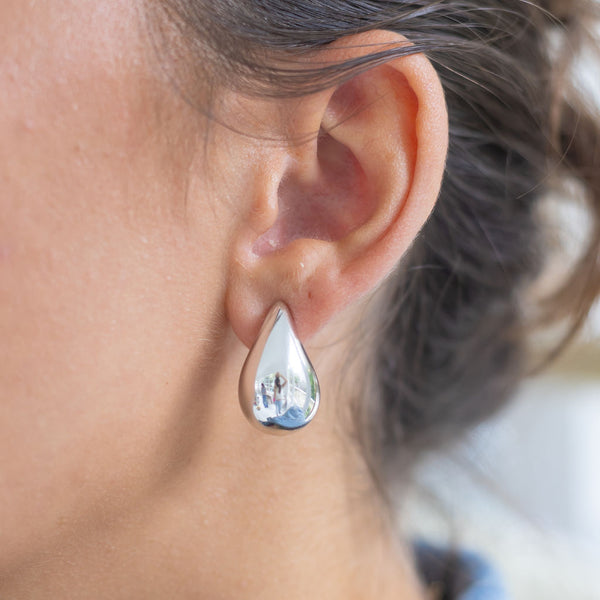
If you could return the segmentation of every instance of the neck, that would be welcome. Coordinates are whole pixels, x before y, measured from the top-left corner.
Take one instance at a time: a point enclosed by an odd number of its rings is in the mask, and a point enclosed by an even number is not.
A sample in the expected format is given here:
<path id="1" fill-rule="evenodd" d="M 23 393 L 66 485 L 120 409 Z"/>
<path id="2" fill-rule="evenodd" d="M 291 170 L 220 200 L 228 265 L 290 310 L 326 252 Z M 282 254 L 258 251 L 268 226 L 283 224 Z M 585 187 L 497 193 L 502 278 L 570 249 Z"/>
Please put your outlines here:
<path id="1" fill-rule="evenodd" d="M 285 437 L 270 436 L 250 428 L 241 415 L 230 388 L 222 382 L 231 381 L 231 374 L 225 374 L 212 390 L 220 405 L 218 410 L 180 420 L 167 450 L 163 474 L 117 517 L 107 516 L 99 510 L 95 528 L 82 527 L 75 543 L 62 543 L 4 587 L 10 597 L 44 598 L 53 597 L 135 598 L 254 599 L 267 600 L 284 597 L 288 600 L 315 598 L 322 600 L 410 600 L 422 597 L 406 556 L 395 544 L 373 493 L 365 470 L 357 469 L 358 455 L 335 429 L 335 406 L 324 404 L 320 416 L 305 430 Z"/>

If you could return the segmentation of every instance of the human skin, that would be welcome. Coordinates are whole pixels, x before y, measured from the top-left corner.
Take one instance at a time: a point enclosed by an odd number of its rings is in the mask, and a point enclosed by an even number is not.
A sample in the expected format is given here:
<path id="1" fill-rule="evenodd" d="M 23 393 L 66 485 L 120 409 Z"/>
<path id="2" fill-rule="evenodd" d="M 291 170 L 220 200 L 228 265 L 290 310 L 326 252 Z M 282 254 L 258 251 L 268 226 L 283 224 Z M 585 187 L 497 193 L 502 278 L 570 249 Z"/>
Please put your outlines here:
<path id="1" fill-rule="evenodd" d="M 242 135 L 207 119 L 177 95 L 149 42 L 141 4 L 130 0 L 28 2 L 6 0 L 0 4 L 0 466 L 0 595 L 4 598 L 265 598 L 318 598 L 418 597 L 420 593 L 404 554 L 385 533 L 363 464 L 338 428 L 336 394 L 342 351 L 322 347 L 355 317 L 363 301 L 401 257 L 434 204 L 443 168 L 446 141 L 445 110 L 438 81 L 422 56 L 365 76 L 359 82 L 301 100 L 272 102 L 222 90 L 222 115 L 253 135 Z M 322 379 L 324 404 L 321 413 L 308 430 L 283 439 L 260 434 L 245 423 L 235 397 L 240 368 L 267 310 L 277 300 L 287 301 Z M 335 123 L 348 107 L 367 105 L 371 89 L 377 89 L 381 110 L 364 109 L 332 135 L 306 144 L 284 143 Z M 396 156 L 388 168 L 361 151 L 364 146 L 374 157 Z M 315 221 L 318 234 L 311 240 L 306 224 Z M 283 142 L 268 145 L 258 139 L 265 134 Z M 285 210 L 309 198 L 303 209 Z M 361 167 L 346 171 L 347 159 Z"/>

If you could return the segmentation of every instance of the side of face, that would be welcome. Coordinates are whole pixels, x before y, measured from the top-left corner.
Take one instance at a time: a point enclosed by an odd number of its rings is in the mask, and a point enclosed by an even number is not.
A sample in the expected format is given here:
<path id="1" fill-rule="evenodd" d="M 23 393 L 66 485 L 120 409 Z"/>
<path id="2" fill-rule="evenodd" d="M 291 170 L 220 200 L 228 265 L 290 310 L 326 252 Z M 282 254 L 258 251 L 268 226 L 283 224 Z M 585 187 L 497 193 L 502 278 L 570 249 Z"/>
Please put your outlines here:
<path id="1" fill-rule="evenodd" d="M 223 215 L 213 204 L 186 206 L 186 192 L 193 188 L 197 197 L 208 197 L 201 175 L 188 169 L 193 138 L 202 128 L 172 117 L 184 110 L 160 79 L 151 58 L 137 1 L 57 0 L 47 4 L 7 0 L 0 5 L 0 357 L 0 573 L 5 560 L 39 550 L 79 520 L 88 523 L 104 519 L 133 503 L 164 462 L 155 452 L 167 430 L 169 411 L 186 401 L 203 376 L 199 357 L 205 356 L 217 306 L 222 303 Z M 202 236 L 189 235 L 190 224 L 202 221 Z"/>
<path id="2" fill-rule="evenodd" d="M 237 407 L 237 379 L 243 360 L 270 308 L 279 300 L 290 308 L 300 337 L 328 343 L 337 333 L 326 324 L 349 313 L 388 276 L 425 222 L 437 198 L 444 169 L 448 131 L 443 89 L 432 65 L 423 54 L 410 54 L 373 67 L 348 81 L 299 98 L 276 99 L 218 89 L 219 119 L 209 122 L 178 93 L 149 36 L 142 1 L 57 0 L 50 5 L 9 0 L 0 6 L 0 425 L 0 523 L 10 523 L 1 533 L 0 570 L 84 537 L 91 540 L 114 521 L 149 504 L 187 464 L 189 488 L 212 480 L 230 481 L 230 469 L 221 456 L 257 444 Z M 351 61 L 377 47 L 402 50 L 409 43 L 401 35 L 381 30 L 343 38 L 307 58 L 317 64 Z M 312 435 L 316 446 L 334 431 L 335 402 L 330 401 Z M 324 389 L 336 387 L 339 369 L 334 356 Z"/>

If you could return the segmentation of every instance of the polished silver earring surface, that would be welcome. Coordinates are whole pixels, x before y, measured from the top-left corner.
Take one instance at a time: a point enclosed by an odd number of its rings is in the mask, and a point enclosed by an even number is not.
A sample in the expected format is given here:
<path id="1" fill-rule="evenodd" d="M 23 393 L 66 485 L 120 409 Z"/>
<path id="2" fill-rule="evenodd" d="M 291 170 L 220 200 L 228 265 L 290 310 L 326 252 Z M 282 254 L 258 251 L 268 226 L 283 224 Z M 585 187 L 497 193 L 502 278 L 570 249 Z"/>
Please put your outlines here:
<path id="1" fill-rule="evenodd" d="M 250 422 L 261 430 L 276 433 L 283 433 L 299 429 L 307 425 L 316 414 L 320 399 L 319 383 L 313 367 L 295 331 L 290 313 L 285 304 L 279 302 L 273 306 L 267 316 L 256 341 L 250 351 L 242 369 L 239 384 L 239 397 L 242 410 Z"/>

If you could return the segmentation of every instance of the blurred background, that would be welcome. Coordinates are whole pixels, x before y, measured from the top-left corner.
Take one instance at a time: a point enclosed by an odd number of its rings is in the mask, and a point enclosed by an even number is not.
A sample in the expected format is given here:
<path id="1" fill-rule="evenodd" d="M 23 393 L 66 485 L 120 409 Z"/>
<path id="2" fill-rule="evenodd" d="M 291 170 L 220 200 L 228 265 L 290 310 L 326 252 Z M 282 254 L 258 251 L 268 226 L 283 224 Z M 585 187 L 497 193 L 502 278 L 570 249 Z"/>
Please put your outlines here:
<path id="1" fill-rule="evenodd" d="M 468 441 L 443 456 L 432 457 L 420 470 L 418 476 L 419 489 L 410 499 L 404 522 L 411 535 L 420 535 L 439 542 L 474 549 L 488 557 L 499 568 L 513 600 L 600 600 L 600 306 L 588 324 L 584 334 L 564 357 L 544 375 L 526 382 L 510 407 L 493 420 L 475 430 Z"/>
<path id="2" fill-rule="evenodd" d="M 405 528 L 411 536 L 421 535 L 431 540 L 476 550 L 485 555 L 498 567 L 513 600 L 600 600 L 600 307 L 598 303 L 580 335 L 565 354 L 542 375 L 526 381 L 510 406 L 494 419 L 476 429 L 466 442 L 441 456 L 431 457 L 418 472 L 417 487 L 403 511 Z M 550 203 L 549 217 L 556 227 L 556 242 L 566 249 L 571 259 L 576 257 L 586 233 L 587 220 L 574 208 L 566 209 L 558 197 Z M 582 54 L 575 83 L 584 89 L 591 104 L 600 107 L 600 85 L 598 58 Z M 570 262 L 561 257 L 549 272 L 545 284 L 550 287 L 568 271 Z M 552 339 L 540 340 L 540 352 Z"/>

